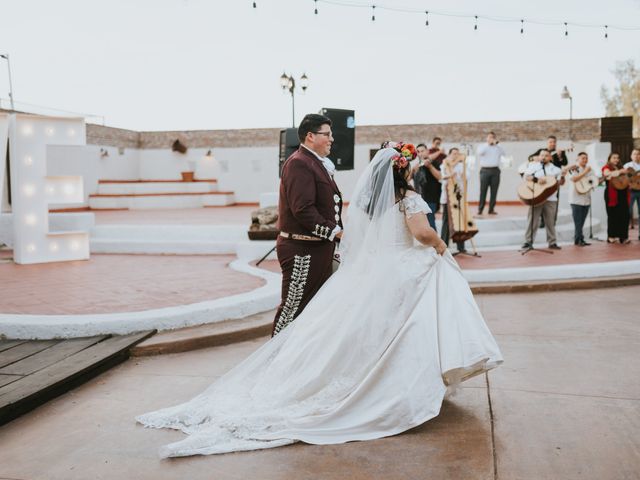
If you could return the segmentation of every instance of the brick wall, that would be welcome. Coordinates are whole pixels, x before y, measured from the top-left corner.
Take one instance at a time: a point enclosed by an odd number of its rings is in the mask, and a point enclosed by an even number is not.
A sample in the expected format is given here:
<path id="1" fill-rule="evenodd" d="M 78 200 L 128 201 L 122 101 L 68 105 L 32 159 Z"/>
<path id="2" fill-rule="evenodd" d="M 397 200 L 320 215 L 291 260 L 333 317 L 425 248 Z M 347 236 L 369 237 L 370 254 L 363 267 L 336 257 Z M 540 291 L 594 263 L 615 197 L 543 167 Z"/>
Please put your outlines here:
<path id="1" fill-rule="evenodd" d="M 134 131 L 98 125 L 92 124 L 86 124 L 86 140 L 87 144 L 118 147 L 129 148 L 140 148 L 140 133 Z"/>
<path id="2" fill-rule="evenodd" d="M 569 120 L 534 120 L 529 121 L 450 123 L 437 124 L 393 125 L 357 126 L 356 131 L 356 144 L 376 144 L 389 139 L 402 139 L 415 142 L 429 142 L 433 136 L 441 136 L 447 142 L 480 142 L 484 140 L 488 131 L 495 131 L 500 141 L 544 141 L 549 134 L 555 134 L 560 140 L 569 139 Z M 224 148 L 278 146 L 280 128 L 260 129 L 211 130 L 183 131 L 139 132 L 91 124 L 87 124 L 87 144 L 123 147 L 127 148 L 160 149 L 169 148 L 177 138 L 189 148 Z M 572 125 L 573 137 L 575 141 L 598 141 L 600 137 L 600 118 L 574 119 Z"/>

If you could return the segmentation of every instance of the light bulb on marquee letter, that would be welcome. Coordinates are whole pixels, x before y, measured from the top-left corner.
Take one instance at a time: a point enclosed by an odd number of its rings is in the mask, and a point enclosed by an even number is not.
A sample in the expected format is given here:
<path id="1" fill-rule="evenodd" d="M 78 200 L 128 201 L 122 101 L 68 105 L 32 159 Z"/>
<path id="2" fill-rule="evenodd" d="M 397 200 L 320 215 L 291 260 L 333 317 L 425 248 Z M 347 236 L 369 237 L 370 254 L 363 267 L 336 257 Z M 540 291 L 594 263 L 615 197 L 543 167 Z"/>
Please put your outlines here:
<path id="1" fill-rule="evenodd" d="M 25 218 L 25 224 L 29 226 L 33 226 L 36 225 L 37 221 L 37 216 L 33 214 L 27 214 Z"/>
<path id="2" fill-rule="evenodd" d="M 23 187 L 23 192 L 25 196 L 30 197 L 34 195 L 35 191 L 35 186 L 32 184 L 28 184 Z"/>

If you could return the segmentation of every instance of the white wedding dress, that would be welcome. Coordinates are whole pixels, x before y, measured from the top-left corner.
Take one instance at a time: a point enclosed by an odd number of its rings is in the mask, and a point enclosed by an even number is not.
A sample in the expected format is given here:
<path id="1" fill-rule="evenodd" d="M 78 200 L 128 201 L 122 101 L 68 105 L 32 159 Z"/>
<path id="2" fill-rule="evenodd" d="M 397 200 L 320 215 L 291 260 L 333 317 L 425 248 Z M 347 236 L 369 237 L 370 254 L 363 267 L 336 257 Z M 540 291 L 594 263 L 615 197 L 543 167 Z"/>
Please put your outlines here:
<path id="1" fill-rule="evenodd" d="M 428 213 L 428 205 L 415 193 L 396 203 L 389 159 L 396 151 L 386 148 L 378 152 L 356 186 L 343 241 L 342 266 L 326 283 L 295 321 L 199 395 L 185 403 L 138 416 L 135 420 L 149 427 L 178 429 L 189 435 L 183 440 L 160 448 L 160 457 L 213 454 L 275 447 L 301 441 L 313 444 L 336 444 L 350 441 L 374 439 L 397 434 L 417 426 L 438 415 L 447 387 L 497 366 L 503 360 L 500 351 L 487 327 L 456 262 L 448 252 L 440 257 L 433 248 L 417 244 L 406 225 L 406 217 Z"/>

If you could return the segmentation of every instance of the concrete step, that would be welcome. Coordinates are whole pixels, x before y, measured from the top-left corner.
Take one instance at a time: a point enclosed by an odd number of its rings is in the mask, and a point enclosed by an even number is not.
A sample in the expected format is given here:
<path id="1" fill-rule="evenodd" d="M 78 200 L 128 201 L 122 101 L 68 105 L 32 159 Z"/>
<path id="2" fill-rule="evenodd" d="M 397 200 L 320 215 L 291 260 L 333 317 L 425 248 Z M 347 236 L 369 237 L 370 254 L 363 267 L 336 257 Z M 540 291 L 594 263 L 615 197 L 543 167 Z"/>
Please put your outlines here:
<path id="1" fill-rule="evenodd" d="M 235 204 L 235 197 L 233 192 L 219 192 L 199 193 L 176 193 L 142 194 L 119 195 L 113 194 L 94 194 L 89 196 L 89 207 L 94 210 L 107 209 L 154 209 L 177 208 L 196 208 L 210 206 L 227 206 Z"/>
<path id="2" fill-rule="evenodd" d="M 221 226 L 193 225 L 98 225 L 92 229 L 90 241 L 92 253 L 172 254 L 236 254 L 236 244 L 246 241 L 248 227 L 244 225 L 225 225 Z"/>
<path id="3" fill-rule="evenodd" d="M 526 225 L 523 223 L 521 228 L 498 231 L 485 231 L 479 224 L 479 233 L 473 237 L 475 244 L 479 247 L 493 247 L 513 245 L 520 245 L 524 242 L 524 238 L 526 231 Z M 556 224 L 556 230 L 557 242 L 573 242 L 574 228 L 573 223 Z M 597 234 L 601 231 L 602 225 L 598 219 L 593 219 L 593 234 Z M 546 229 L 540 228 L 536 234 L 536 240 L 539 241 L 546 238 Z M 589 237 L 589 225 L 586 225 L 583 230 L 585 237 Z"/>
<path id="4" fill-rule="evenodd" d="M 149 181 L 145 182 L 134 182 L 118 183 L 114 182 L 104 183 L 98 183 L 97 195 L 130 195 L 153 194 L 182 193 L 209 193 L 218 191 L 218 186 L 216 181 L 182 182 L 156 182 Z"/>
<path id="5" fill-rule="evenodd" d="M 137 345 L 131 351 L 131 356 L 145 356 L 170 353 L 175 353 L 210 347 L 230 344 L 270 335 L 275 314 L 275 309 L 249 316 L 243 319 L 233 320 L 195 327 L 191 327 L 161 332 Z"/>

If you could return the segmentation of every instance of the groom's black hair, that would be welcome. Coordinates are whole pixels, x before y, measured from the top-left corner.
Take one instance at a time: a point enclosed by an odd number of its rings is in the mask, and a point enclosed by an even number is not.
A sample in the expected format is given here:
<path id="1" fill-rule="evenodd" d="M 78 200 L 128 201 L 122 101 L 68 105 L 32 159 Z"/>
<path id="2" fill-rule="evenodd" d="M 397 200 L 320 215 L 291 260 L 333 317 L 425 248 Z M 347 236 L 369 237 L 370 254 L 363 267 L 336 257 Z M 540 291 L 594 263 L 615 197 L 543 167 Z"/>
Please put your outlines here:
<path id="1" fill-rule="evenodd" d="M 319 131 L 320 127 L 325 124 L 332 125 L 332 121 L 327 117 L 323 115 L 317 114 L 307 114 L 303 119 L 300 124 L 298 128 L 298 137 L 301 143 L 304 143 L 307 133 L 311 132 L 315 132 Z"/>

